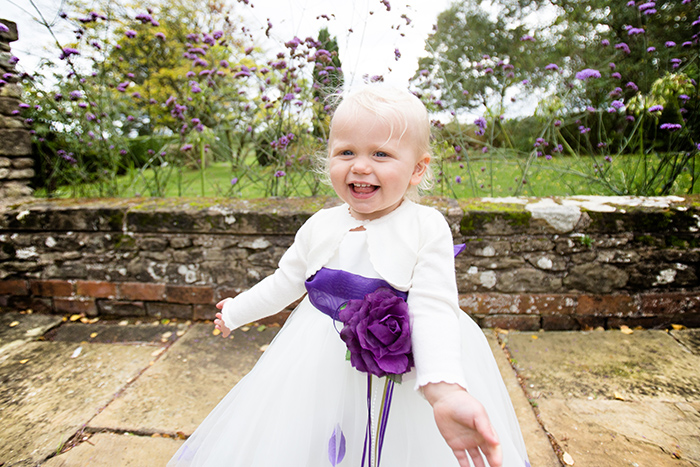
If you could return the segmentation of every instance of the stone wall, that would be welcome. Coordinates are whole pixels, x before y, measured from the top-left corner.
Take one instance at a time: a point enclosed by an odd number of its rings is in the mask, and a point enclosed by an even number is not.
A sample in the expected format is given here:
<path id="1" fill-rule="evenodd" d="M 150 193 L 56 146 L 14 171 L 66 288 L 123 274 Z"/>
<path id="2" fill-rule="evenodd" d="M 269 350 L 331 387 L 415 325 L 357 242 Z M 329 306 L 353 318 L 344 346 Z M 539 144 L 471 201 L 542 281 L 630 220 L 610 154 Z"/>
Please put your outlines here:
<path id="1" fill-rule="evenodd" d="M 0 205 L 0 305 L 5 310 L 30 309 L 40 312 L 93 316 L 213 319 L 214 304 L 223 297 L 235 295 L 271 273 L 301 224 L 317 209 L 337 204 L 337 200 L 326 198 L 250 201 L 215 199 L 42 200 L 26 198 Z M 456 242 L 466 242 L 467 250 L 456 259 L 461 307 L 483 326 L 525 329 L 572 329 L 627 326 L 666 327 L 676 323 L 700 327 L 700 197 L 651 198 L 473 199 L 459 201 L 431 198 L 423 201 L 440 209 L 451 224 Z"/>
<path id="2" fill-rule="evenodd" d="M 0 19 L 0 198 L 25 196 L 33 194 L 29 185 L 34 173 L 34 163 L 31 157 L 31 143 L 30 130 L 26 124 L 19 115 L 22 90 L 18 83 L 19 78 L 15 67 L 16 58 L 12 56 L 9 43 L 18 40 L 16 23 L 6 20 Z"/>

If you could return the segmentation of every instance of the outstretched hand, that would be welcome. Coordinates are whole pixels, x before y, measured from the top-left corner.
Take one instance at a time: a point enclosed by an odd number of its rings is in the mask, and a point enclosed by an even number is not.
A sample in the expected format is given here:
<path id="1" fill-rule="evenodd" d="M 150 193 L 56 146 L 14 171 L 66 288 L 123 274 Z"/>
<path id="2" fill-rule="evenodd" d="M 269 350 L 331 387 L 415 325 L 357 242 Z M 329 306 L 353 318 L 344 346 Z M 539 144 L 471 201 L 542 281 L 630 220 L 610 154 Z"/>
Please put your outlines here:
<path id="1" fill-rule="evenodd" d="M 222 337 L 226 338 L 230 335 L 231 331 L 224 323 L 222 313 L 218 312 L 220 313 L 216 313 L 216 319 L 214 320 L 215 328 L 221 331 Z M 225 302 L 230 299 L 226 299 L 222 300 L 216 304 L 216 308 L 220 310 L 222 309 Z"/>
<path id="2" fill-rule="evenodd" d="M 459 462 L 460 467 L 469 467 L 469 456 L 476 467 L 485 467 L 482 454 L 486 457 L 490 467 L 498 467 L 502 466 L 502 455 L 500 443 L 482 404 L 458 385 L 443 383 L 432 383 L 424 386 L 424 394 L 433 407 L 436 423 L 441 434 L 454 453 Z"/>

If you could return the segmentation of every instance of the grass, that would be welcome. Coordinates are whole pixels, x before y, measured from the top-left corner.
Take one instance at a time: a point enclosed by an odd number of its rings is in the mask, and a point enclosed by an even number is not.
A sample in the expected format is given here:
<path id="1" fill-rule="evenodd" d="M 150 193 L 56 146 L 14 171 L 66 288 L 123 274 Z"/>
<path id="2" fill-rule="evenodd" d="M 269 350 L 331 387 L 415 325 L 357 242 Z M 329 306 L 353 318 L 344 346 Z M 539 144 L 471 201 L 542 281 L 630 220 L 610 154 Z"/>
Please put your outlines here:
<path id="1" fill-rule="evenodd" d="M 466 160 L 440 160 L 439 156 L 434 164 L 436 184 L 431 194 L 456 198 L 524 196 L 542 197 L 553 196 L 627 194 L 626 188 L 641 183 L 643 177 L 638 156 L 617 156 L 611 164 L 602 159 L 559 157 L 549 160 L 541 159 L 525 160 L 505 151 L 494 150 L 488 154 L 470 152 Z M 155 196 L 174 197 L 178 196 L 233 197 L 251 199 L 271 196 L 294 197 L 333 194 L 332 189 L 321 182 L 307 161 L 296 167 L 260 167 L 251 160 L 235 171 L 229 163 L 221 162 L 212 163 L 203 171 L 194 168 L 167 166 L 144 170 L 133 170 L 115 180 L 116 191 L 123 197 Z M 60 197 L 82 196 L 86 197 L 99 196 L 99 187 L 95 185 L 82 185 L 77 187 L 63 187 L 53 195 Z M 690 171 L 685 171 L 676 179 L 671 194 L 700 193 L 700 182 L 691 187 L 692 179 Z M 696 156 L 696 176 L 700 176 L 700 156 Z M 604 177 L 596 176 L 594 164 L 598 164 Z M 287 169 L 285 176 L 274 176 L 281 169 Z M 647 179 L 652 173 L 647 169 Z M 38 191 L 37 196 L 46 195 Z"/>

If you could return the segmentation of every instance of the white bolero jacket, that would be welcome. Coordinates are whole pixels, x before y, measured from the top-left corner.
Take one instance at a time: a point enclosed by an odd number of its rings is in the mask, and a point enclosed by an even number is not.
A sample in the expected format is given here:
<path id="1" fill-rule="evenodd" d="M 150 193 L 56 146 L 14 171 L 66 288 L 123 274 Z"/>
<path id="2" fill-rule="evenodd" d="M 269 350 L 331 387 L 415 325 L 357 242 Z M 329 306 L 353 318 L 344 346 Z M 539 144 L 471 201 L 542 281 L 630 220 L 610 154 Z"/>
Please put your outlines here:
<path id="1" fill-rule="evenodd" d="M 407 301 L 411 324 L 412 347 L 416 369 L 416 389 L 430 383 L 444 382 L 458 384 L 467 390 L 461 363 L 461 349 L 458 316 L 463 313 L 459 307 L 455 275 L 453 241 L 449 226 L 442 214 L 435 209 L 404 200 L 398 208 L 383 217 L 368 221 L 358 220 L 351 216 L 347 204 L 317 212 L 298 230 L 293 244 L 282 257 L 277 270 L 250 289 L 225 302 L 222 312 L 225 325 L 231 330 L 278 312 L 305 294 L 305 281 L 328 263 L 338 249 L 343 238 L 350 230 L 363 226 L 367 232 L 367 241 L 371 263 L 378 274 L 396 289 L 409 292 Z"/>

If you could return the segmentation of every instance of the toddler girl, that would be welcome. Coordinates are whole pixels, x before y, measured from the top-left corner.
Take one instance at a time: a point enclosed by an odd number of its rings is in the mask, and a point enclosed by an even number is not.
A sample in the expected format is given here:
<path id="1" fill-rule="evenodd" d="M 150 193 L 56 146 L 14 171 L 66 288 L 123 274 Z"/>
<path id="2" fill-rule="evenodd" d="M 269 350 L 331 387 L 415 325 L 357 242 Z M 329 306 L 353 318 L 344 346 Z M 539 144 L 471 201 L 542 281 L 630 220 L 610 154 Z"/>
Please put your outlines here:
<path id="1" fill-rule="evenodd" d="M 248 291 L 218 303 L 216 326 L 225 338 L 231 330 L 277 312 L 306 294 L 251 372 L 232 389 L 174 456 L 168 466 L 312 467 L 331 466 L 366 467 L 529 466 L 517 419 L 487 342 L 481 330 L 458 306 L 452 234 L 441 213 L 410 200 L 430 178 L 430 121 L 424 105 L 410 93 L 380 85 L 370 85 L 344 96 L 331 121 L 327 167 L 332 187 L 345 204 L 316 213 L 298 230 L 293 244 L 283 256 L 276 271 Z"/>

